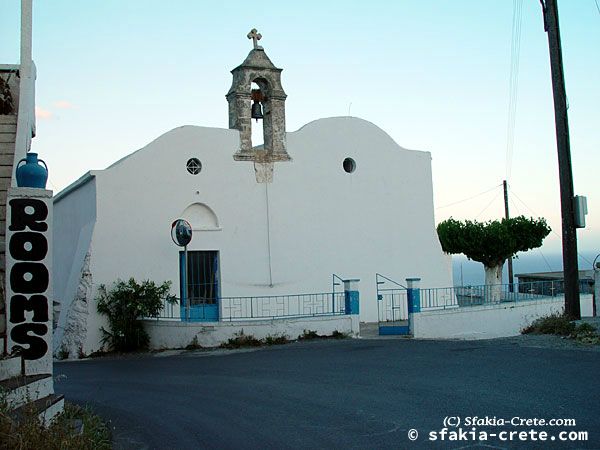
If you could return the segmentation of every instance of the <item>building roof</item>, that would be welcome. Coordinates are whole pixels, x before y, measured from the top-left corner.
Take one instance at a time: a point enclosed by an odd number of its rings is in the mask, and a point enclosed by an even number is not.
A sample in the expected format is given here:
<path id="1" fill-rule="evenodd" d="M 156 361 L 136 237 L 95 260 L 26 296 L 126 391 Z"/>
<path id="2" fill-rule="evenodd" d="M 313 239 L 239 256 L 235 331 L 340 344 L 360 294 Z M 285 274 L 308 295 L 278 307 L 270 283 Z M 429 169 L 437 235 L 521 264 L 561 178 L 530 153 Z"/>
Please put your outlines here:
<path id="1" fill-rule="evenodd" d="M 563 271 L 556 271 L 552 272 L 546 272 L 528 273 L 516 274 L 515 277 L 520 278 L 531 278 L 543 280 L 560 280 L 564 278 L 564 274 Z M 582 280 L 594 280 L 593 270 L 579 270 L 579 279 Z"/>
<path id="2" fill-rule="evenodd" d="M 247 67 L 267 69 L 271 69 L 281 71 L 282 69 L 277 68 L 266 54 L 262 48 L 257 48 L 252 50 L 251 50 L 246 58 L 242 63 L 242 64 L 235 68 L 232 72 L 239 69 L 243 67 Z"/>

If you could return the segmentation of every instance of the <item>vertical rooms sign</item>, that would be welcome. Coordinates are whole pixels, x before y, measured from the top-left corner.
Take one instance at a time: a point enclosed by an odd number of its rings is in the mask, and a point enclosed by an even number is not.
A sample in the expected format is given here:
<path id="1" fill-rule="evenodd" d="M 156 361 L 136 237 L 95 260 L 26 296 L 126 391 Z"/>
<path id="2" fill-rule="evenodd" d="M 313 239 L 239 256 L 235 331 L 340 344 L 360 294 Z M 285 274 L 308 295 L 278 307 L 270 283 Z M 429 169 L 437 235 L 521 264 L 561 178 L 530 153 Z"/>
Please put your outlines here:
<path id="1" fill-rule="evenodd" d="M 52 373 L 52 301 L 51 276 L 52 248 L 51 244 L 52 222 L 52 192 L 43 189 L 21 188 L 12 188 L 8 192 L 6 234 L 6 286 L 8 351 L 14 353 L 20 353 L 25 361 L 27 374 Z"/>

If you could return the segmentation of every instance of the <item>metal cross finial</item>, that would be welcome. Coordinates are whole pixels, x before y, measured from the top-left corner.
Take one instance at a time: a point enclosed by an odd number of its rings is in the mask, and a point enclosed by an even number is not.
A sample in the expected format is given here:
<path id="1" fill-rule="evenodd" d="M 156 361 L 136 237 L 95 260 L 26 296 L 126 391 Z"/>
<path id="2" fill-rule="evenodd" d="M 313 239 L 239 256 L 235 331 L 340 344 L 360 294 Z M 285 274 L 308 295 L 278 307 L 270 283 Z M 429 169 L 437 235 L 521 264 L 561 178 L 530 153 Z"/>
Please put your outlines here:
<path id="1" fill-rule="evenodd" d="M 253 43 L 254 49 L 263 48 L 259 46 L 258 45 L 258 41 L 262 38 L 262 34 L 258 33 L 257 29 L 254 28 L 248 33 L 247 38 L 253 40 Z"/>

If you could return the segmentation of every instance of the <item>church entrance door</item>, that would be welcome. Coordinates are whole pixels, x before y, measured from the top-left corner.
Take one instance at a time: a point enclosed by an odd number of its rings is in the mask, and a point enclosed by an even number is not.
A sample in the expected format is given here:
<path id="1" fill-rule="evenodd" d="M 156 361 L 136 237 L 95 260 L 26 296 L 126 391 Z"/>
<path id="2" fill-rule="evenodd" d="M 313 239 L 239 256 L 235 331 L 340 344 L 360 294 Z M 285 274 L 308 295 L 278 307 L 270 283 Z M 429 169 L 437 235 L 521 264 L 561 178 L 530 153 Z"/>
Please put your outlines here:
<path id="1" fill-rule="evenodd" d="M 183 270 L 184 264 L 184 253 L 182 250 L 179 257 L 180 261 L 180 282 L 181 290 L 180 297 L 182 300 L 181 316 L 182 320 L 201 321 L 217 321 L 219 317 L 219 309 L 218 305 L 220 293 L 219 251 L 188 251 L 187 266 L 187 295 L 183 288 L 184 284 Z M 186 310 L 189 304 L 189 312 Z"/>

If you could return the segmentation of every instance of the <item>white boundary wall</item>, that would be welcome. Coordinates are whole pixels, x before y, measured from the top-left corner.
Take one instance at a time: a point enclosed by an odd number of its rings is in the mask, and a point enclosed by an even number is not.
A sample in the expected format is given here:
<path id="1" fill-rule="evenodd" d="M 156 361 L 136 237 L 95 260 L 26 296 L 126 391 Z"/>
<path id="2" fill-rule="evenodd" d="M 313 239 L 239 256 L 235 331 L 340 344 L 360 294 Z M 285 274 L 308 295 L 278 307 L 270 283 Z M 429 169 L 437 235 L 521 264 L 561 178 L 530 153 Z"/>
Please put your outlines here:
<path id="1" fill-rule="evenodd" d="M 558 312 L 562 312 L 564 308 L 564 296 L 497 305 L 476 306 L 443 310 L 423 311 L 413 315 L 413 337 L 423 339 L 464 339 L 473 340 L 515 336 L 520 334 L 521 330 L 537 318 Z M 592 294 L 580 296 L 581 312 L 583 317 L 588 317 L 592 315 Z"/>
<path id="2" fill-rule="evenodd" d="M 189 322 L 158 320 L 144 320 L 145 327 L 150 336 L 150 349 L 156 350 L 182 348 L 192 344 L 196 337 L 198 346 L 207 347 L 216 347 L 243 331 L 244 335 L 251 335 L 258 339 L 263 339 L 269 336 L 279 336 L 284 335 L 291 339 L 295 339 L 307 330 L 315 331 L 320 335 L 331 335 L 335 330 L 356 337 L 359 332 L 359 322 L 358 315 L 343 315 L 337 316 L 249 321 L 221 322 Z"/>

